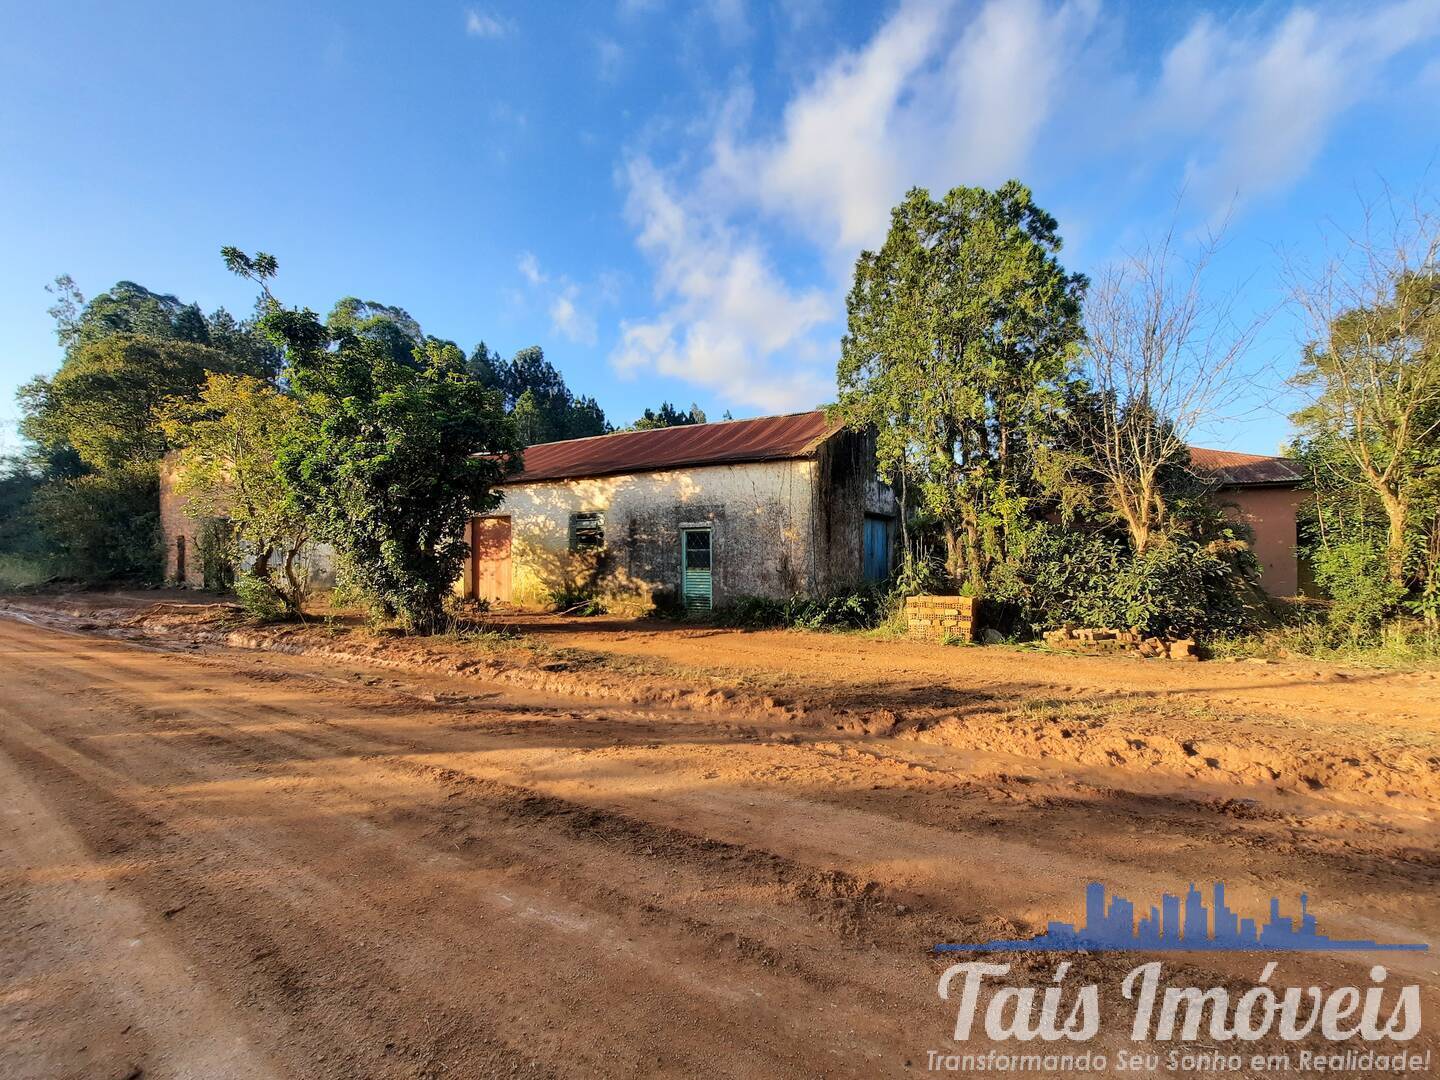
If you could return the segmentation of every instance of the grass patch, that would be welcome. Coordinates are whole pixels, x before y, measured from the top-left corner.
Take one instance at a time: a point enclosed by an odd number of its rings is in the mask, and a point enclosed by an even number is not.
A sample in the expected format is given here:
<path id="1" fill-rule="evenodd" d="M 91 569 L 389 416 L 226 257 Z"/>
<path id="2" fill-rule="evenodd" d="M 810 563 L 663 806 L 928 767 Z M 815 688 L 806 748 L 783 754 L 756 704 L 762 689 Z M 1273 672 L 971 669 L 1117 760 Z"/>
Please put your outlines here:
<path id="1" fill-rule="evenodd" d="M 43 557 L 6 554 L 0 556 L 0 592 L 40 584 L 54 576 L 55 569 L 51 561 Z"/>
<path id="2" fill-rule="evenodd" d="M 527 642 L 521 634 L 512 628 L 507 627 L 489 628 L 472 628 L 456 629 L 447 634 L 436 636 L 449 639 L 459 644 L 477 648 L 487 651 L 498 651 L 526 646 Z"/>
<path id="3" fill-rule="evenodd" d="M 1389 622 L 1372 635 L 1357 637 L 1337 631 L 1327 623 L 1317 619 L 1241 637 L 1220 639 L 1209 644 L 1215 658 L 1293 659 L 1299 657 L 1347 662 L 1386 668 L 1440 667 L 1440 630 L 1417 621 L 1401 620 Z"/>

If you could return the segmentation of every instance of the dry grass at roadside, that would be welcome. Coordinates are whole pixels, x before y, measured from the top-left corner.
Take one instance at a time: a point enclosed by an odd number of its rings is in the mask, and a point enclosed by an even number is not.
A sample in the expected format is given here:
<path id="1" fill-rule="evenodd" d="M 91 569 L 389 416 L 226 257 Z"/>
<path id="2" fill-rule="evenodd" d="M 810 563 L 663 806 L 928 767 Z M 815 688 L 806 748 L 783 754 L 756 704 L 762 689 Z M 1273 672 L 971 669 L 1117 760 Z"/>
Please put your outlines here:
<path id="1" fill-rule="evenodd" d="M 1249 636 L 1220 640 L 1212 645 L 1213 654 L 1219 659 L 1247 659 L 1251 658 L 1284 660 L 1307 658 L 1362 664 L 1370 667 L 1412 670 L 1440 668 L 1440 629 L 1415 622 L 1393 622 L 1382 629 L 1377 640 L 1359 640 L 1336 637 L 1333 631 L 1323 623 L 1311 622 L 1277 628 Z"/>

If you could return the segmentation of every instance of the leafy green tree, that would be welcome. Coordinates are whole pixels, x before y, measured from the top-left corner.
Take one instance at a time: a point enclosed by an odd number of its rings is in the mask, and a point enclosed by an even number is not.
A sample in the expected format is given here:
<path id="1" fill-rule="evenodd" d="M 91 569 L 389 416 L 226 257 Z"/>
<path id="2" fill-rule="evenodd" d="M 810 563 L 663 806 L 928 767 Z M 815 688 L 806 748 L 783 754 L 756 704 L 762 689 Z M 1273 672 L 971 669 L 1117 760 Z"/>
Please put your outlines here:
<path id="1" fill-rule="evenodd" d="M 281 349 L 258 328 L 258 320 L 264 313 L 263 305 L 258 305 L 250 318 L 238 320 L 222 306 L 207 317 L 208 344 L 229 357 L 231 372 L 273 382 L 278 374 L 282 360 Z"/>
<path id="2" fill-rule="evenodd" d="M 26 459 L 18 456 L 0 457 L 0 554 L 14 554 L 31 556 L 44 555 L 46 548 L 33 515 L 32 499 L 42 482 L 41 476 Z"/>
<path id="3" fill-rule="evenodd" d="M 483 385 L 499 391 L 524 445 L 600 435 L 611 430 L 603 411 L 593 397 L 573 395 L 563 377 L 545 357 L 541 347 L 533 346 L 521 350 L 508 361 L 481 342 L 472 353 L 465 366 L 472 376 Z"/>
<path id="4" fill-rule="evenodd" d="M 1386 572 L 1397 591 L 1434 588 L 1440 574 L 1440 476 L 1440 230 L 1436 230 L 1414 266 L 1396 258 L 1377 269 L 1373 260 L 1364 260 L 1356 278 L 1329 277 L 1305 295 L 1316 333 L 1303 355 L 1295 383 L 1312 394 L 1311 403 L 1293 416 L 1316 467 L 1316 486 L 1339 498 L 1334 514 L 1350 513 L 1352 526 L 1374 516 L 1383 520 Z"/>
<path id="5" fill-rule="evenodd" d="M 155 463 L 167 447 L 157 413 L 158 404 L 171 397 L 194 397 L 210 371 L 242 372 L 273 379 L 280 351 L 256 331 L 253 320 L 238 321 L 222 308 L 206 318 L 197 306 L 124 280 L 87 302 L 71 277 L 61 276 L 48 288 L 56 300 L 49 310 L 66 357 L 55 376 L 35 378 L 18 392 L 29 467 L 38 477 L 32 495 L 35 516 L 44 515 L 44 536 L 69 561 L 72 574 L 94 580 L 142 576 L 136 559 L 151 559 L 155 506 L 140 506 L 157 488 Z M 108 541 L 94 532 L 114 526 L 120 531 Z M 101 562 L 110 556 L 118 561 L 106 568 Z M 116 500 L 112 507 L 100 505 L 107 497 Z"/>
<path id="6" fill-rule="evenodd" d="M 71 277 L 62 274 L 48 289 L 57 299 L 48 312 L 55 320 L 58 339 L 68 356 L 78 348 L 120 335 L 189 342 L 213 347 L 231 358 L 225 369 L 263 377 L 272 377 L 278 365 L 278 350 L 256 329 L 254 320 L 237 321 L 223 306 L 207 317 L 195 303 L 184 303 L 174 295 L 157 293 L 132 281 L 122 281 L 87 302 Z"/>
<path id="7" fill-rule="evenodd" d="M 57 331 L 61 344 L 68 350 L 118 335 L 146 336 L 151 338 L 184 340 L 204 344 L 208 343 L 207 326 L 197 307 L 183 303 L 174 295 L 156 293 L 134 282 L 123 280 L 86 303 L 69 276 L 63 276 L 54 283 L 62 299 L 50 311 L 57 321 Z"/>
<path id="8" fill-rule="evenodd" d="M 232 564 L 248 558 L 256 585 L 277 602 L 284 616 L 301 614 L 309 583 L 299 561 L 310 539 L 310 525 L 279 462 L 282 449 L 293 440 L 300 410 L 296 401 L 266 382 L 249 376 L 211 374 L 198 400 L 174 399 L 164 411 L 163 428 L 171 443 L 179 448 L 176 489 L 187 498 L 190 516 L 227 520 Z"/>
<path id="9" fill-rule="evenodd" d="M 280 465 L 317 537 L 332 544 L 349 579 L 360 589 L 377 613 L 413 631 L 431 632 L 443 625 L 447 597 L 466 557 L 465 526 L 471 517 L 496 507 L 500 499 L 493 489 L 520 448 L 498 394 L 469 375 L 461 350 L 431 338 L 415 348 L 408 362 L 398 362 L 385 338 L 325 326 L 313 312 L 276 308 L 265 317 L 265 326 L 286 344 L 289 380 L 295 391 L 301 415 L 280 449 Z"/>
<path id="10" fill-rule="evenodd" d="M 839 366 L 840 414 L 852 424 L 876 431 L 879 468 L 891 480 L 909 481 L 942 530 L 949 574 L 979 592 L 989 568 L 1004 557 L 1008 530 L 1025 527 L 1037 492 L 1035 463 L 1073 370 L 1081 334 L 1080 310 L 1087 279 L 1065 271 L 1056 256 L 1062 245 L 1055 219 L 1035 205 L 1029 190 L 1014 180 L 997 190 L 957 187 L 938 200 L 917 187 L 895 209 L 883 247 L 860 255 L 847 303 L 848 325 Z"/>
<path id="11" fill-rule="evenodd" d="M 179 340 L 119 333 L 78 343 L 53 378 L 37 377 L 19 391 L 23 412 L 20 433 L 43 449 L 54 452 L 69 447 L 92 469 L 116 468 L 126 464 L 158 461 L 167 448 L 156 409 L 170 397 L 194 397 L 209 371 L 226 371 L 232 366 L 229 356 L 207 346 Z"/>
<path id="12" fill-rule="evenodd" d="M 389 349 L 396 363 L 410 363 L 415 349 L 423 346 L 426 337 L 417 321 L 405 309 L 372 301 L 363 301 L 353 297 L 346 297 L 336 303 L 326 320 L 327 327 L 334 335 L 349 334 L 357 337 L 371 339 Z"/>
<path id="13" fill-rule="evenodd" d="M 75 474 L 77 456 L 86 468 L 103 468 L 122 461 L 154 460 L 161 445 L 153 407 L 168 396 L 196 394 L 208 371 L 236 372 L 272 379 L 278 366 L 279 350 L 257 331 L 253 320 L 238 321 L 222 308 L 207 318 L 195 304 L 184 304 L 175 295 L 156 293 L 132 281 L 122 281 L 87 302 L 72 279 L 61 275 L 48 290 L 57 298 L 50 310 L 65 357 L 59 372 L 50 377 L 39 377 L 22 387 L 18 395 L 24 416 L 21 427 L 36 449 L 31 461 L 49 478 Z"/>
<path id="14" fill-rule="evenodd" d="M 36 491 L 31 504 L 37 521 L 68 574 L 88 582 L 129 581 L 153 581 L 159 577 L 160 553 L 157 468 L 152 462 L 128 463 L 99 472 L 47 483 Z"/>
<path id="15" fill-rule="evenodd" d="M 631 425 L 631 430 L 646 430 L 706 423 L 707 417 L 697 404 L 693 404 L 688 412 L 684 412 L 665 400 L 657 411 L 646 407 L 642 416 Z"/>
<path id="16" fill-rule="evenodd" d="M 475 346 L 466 362 L 467 372 L 477 381 L 486 387 L 504 392 L 504 374 L 508 361 L 482 341 Z M 505 406 L 510 407 L 512 403 L 507 401 Z"/>

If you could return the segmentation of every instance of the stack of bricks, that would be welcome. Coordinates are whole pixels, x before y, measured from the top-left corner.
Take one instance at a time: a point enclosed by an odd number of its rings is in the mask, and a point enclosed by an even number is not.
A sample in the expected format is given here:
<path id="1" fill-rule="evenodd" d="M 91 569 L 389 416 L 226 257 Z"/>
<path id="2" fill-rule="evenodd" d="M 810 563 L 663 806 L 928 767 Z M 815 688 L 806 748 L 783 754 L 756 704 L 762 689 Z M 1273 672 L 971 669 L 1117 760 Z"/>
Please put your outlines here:
<path id="1" fill-rule="evenodd" d="M 907 598 L 904 603 L 909 636 L 937 641 L 954 640 L 969 642 L 975 640 L 976 602 L 975 597 L 954 595 L 920 595 Z"/>
<path id="2" fill-rule="evenodd" d="M 1143 636 L 1138 627 L 1122 630 L 1106 628 L 1077 628 L 1069 624 L 1043 634 L 1044 642 L 1051 648 L 1074 652 L 1128 654 L 1146 657 L 1162 657 L 1183 661 L 1195 661 L 1199 659 L 1197 643 L 1193 638 L 1171 639 Z"/>

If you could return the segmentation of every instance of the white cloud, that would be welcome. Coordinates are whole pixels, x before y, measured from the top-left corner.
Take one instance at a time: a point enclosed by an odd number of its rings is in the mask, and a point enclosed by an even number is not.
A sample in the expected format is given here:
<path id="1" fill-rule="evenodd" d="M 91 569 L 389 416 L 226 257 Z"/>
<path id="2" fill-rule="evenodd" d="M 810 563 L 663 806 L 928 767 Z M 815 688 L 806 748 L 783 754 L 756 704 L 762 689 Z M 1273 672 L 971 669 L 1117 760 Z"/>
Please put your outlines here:
<path id="1" fill-rule="evenodd" d="M 532 290 L 542 295 L 553 332 L 576 344 L 592 346 L 597 342 L 597 325 L 595 317 L 584 307 L 581 287 L 563 275 L 552 275 L 544 272 L 534 254 L 527 251 L 521 253 L 517 261 L 517 268 Z M 607 301 L 611 294 L 611 275 L 603 275 L 597 290 L 601 301 Z"/>
<path id="2" fill-rule="evenodd" d="M 726 39 L 733 42 L 748 35 L 749 27 L 745 0 L 706 0 L 705 5 L 706 12 L 717 28 Z"/>
<path id="3" fill-rule="evenodd" d="M 882 236 L 891 206 L 915 183 L 943 189 L 960 182 L 995 183 L 1023 164 L 1039 128 L 1050 113 L 1064 59 L 1087 35 L 1096 10 L 1089 0 L 1047 10 L 1035 0 L 995 1 L 984 7 L 968 26 L 959 22 L 954 3 L 916 2 L 903 6 L 862 49 L 839 55 L 785 107 L 778 134 L 746 141 L 741 128 L 750 111 L 744 95 L 731 102 L 714 137 L 712 184 L 768 211 L 787 216 L 818 241 L 852 253 Z"/>
<path id="4" fill-rule="evenodd" d="M 526 251 L 520 255 L 517 265 L 523 277 L 534 287 L 544 283 L 547 279 L 540 269 L 537 258 L 533 253 Z"/>
<path id="5" fill-rule="evenodd" d="M 784 106 L 775 129 L 752 134 L 752 98 L 747 88 L 734 93 L 715 123 L 707 183 L 713 196 L 783 218 L 814 240 L 848 258 L 882 238 L 890 209 L 913 184 L 941 191 L 960 183 L 992 185 L 1033 166 L 1051 140 L 1078 158 L 1067 166 L 1113 166 L 1129 157 L 1154 165 L 1165 159 L 1187 174 L 1194 194 L 1216 206 L 1288 185 L 1310 166 L 1340 113 L 1372 90 L 1385 64 L 1406 48 L 1440 33 L 1440 0 L 1402 0 L 1360 11 L 1331 7 L 1236 18 L 1224 24 L 1202 14 L 1171 47 L 1154 57 L 1116 57 L 1111 48 L 1124 29 L 1117 17 L 1103 17 L 1097 0 L 992 0 L 977 9 L 947 0 L 909 0 L 860 48 L 838 54 Z"/>
<path id="6" fill-rule="evenodd" d="M 1144 172 L 1172 191 L 1187 186 L 1187 202 L 1210 212 L 1286 188 L 1310 168 L 1345 110 L 1384 87 L 1388 65 L 1403 51 L 1440 34 L 1440 0 L 1397 0 L 1368 6 L 1268 7 L 1222 20 L 1205 14 L 1185 22 L 1148 56 L 1120 50 L 1128 35 L 1122 15 L 1101 8 L 1099 0 L 904 0 L 866 42 L 828 58 L 778 109 L 757 109 L 754 91 L 742 81 L 704 125 L 703 154 L 678 154 L 676 170 L 664 173 L 641 157 L 623 175 L 638 245 L 655 266 L 658 314 L 625 322 L 615 361 L 619 369 L 673 374 L 761 407 L 795 407 L 826 396 L 837 344 L 840 309 L 838 298 L 857 251 L 882 241 L 892 206 L 915 184 L 939 193 L 959 184 L 993 185 L 1010 176 L 1078 175 L 1101 185 Z M 823 291 L 786 282 L 768 245 L 797 236 L 834 272 Z M 711 4 L 711 19 L 745 19 L 744 5 Z M 1126 194 L 1117 189 L 1102 213 L 1115 215 Z M 1084 221 L 1068 218 L 1069 233 L 1083 230 Z M 760 222 L 783 224 L 789 232 L 762 229 Z"/>
<path id="7" fill-rule="evenodd" d="M 468 35 L 484 38 L 499 38 L 507 35 L 512 29 L 512 23 L 492 13 L 474 8 L 470 8 L 466 10 L 465 28 Z"/>
<path id="8" fill-rule="evenodd" d="M 577 307 L 579 288 L 574 285 L 568 285 L 552 299 L 549 310 L 552 328 L 569 341 L 592 347 L 597 341 L 597 328 L 595 318 Z"/>
<path id="9" fill-rule="evenodd" d="M 656 267 L 656 294 L 663 308 L 654 319 L 622 322 L 622 338 L 612 358 L 617 370 L 628 375 L 650 370 L 720 391 L 729 399 L 769 410 L 810 408 L 834 394 L 829 368 L 834 356 L 820 349 L 810 335 L 833 315 L 832 303 L 818 290 L 793 290 L 779 277 L 760 246 L 683 205 L 651 162 L 636 158 L 627 168 L 627 214 L 639 230 L 638 244 Z"/>
<path id="10" fill-rule="evenodd" d="M 1143 110 L 1139 134 L 1187 145 L 1187 168 L 1192 185 L 1212 203 L 1237 194 L 1243 199 L 1286 187 L 1305 173 L 1322 148 L 1334 122 L 1343 111 L 1372 92 L 1387 63 L 1404 50 L 1440 32 L 1440 1 L 1403 0 L 1361 11 L 1294 8 L 1272 26 L 1250 19 L 1224 24 L 1202 15 L 1166 54 L 1151 104 Z"/>

